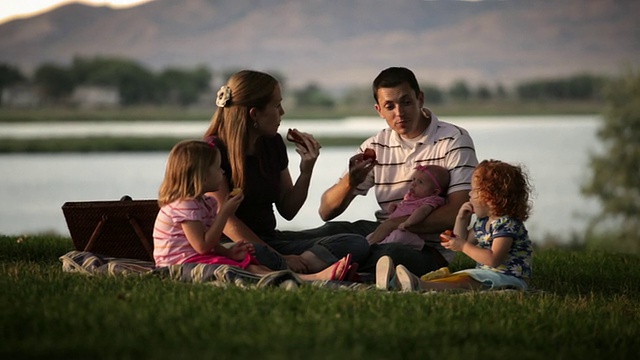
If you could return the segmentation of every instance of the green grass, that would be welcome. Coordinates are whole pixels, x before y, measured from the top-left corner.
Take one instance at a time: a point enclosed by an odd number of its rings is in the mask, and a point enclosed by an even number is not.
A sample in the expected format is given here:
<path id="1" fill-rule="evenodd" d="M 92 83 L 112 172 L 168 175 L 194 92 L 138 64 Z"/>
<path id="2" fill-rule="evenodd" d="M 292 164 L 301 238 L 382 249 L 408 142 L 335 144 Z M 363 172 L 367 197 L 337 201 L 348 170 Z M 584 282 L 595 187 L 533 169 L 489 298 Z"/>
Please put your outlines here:
<path id="1" fill-rule="evenodd" d="M 0 358 L 164 359 L 227 358 L 294 359 L 432 359 L 503 358 L 516 356 L 520 359 L 635 358 L 640 350 L 640 257 L 636 256 L 551 249 L 537 251 L 535 257 L 535 287 L 543 291 L 530 294 L 515 293 L 430 295 L 365 291 L 331 290 L 305 286 L 297 290 L 220 288 L 205 284 L 192 284 L 154 277 L 88 276 L 62 272 L 58 257 L 73 248 L 69 238 L 44 235 L 26 237 L 0 236 Z M 473 265 L 467 258 L 460 257 L 452 265 L 453 270 Z"/>

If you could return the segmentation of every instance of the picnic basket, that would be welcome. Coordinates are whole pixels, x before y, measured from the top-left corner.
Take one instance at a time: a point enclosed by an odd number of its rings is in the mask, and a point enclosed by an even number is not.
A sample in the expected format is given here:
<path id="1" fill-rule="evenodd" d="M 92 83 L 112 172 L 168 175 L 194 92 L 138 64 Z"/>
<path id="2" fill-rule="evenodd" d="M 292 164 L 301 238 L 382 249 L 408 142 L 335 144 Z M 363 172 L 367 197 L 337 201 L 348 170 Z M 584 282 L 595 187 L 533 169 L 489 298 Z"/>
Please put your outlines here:
<path id="1" fill-rule="evenodd" d="M 136 259 L 149 261 L 153 261 L 153 229 L 155 220 L 159 210 L 157 200 L 133 200 L 128 196 L 124 196 L 121 200 L 109 201 L 67 202 L 63 204 L 62 209 L 75 249 L 81 251 L 86 251 L 111 257 Z"/>

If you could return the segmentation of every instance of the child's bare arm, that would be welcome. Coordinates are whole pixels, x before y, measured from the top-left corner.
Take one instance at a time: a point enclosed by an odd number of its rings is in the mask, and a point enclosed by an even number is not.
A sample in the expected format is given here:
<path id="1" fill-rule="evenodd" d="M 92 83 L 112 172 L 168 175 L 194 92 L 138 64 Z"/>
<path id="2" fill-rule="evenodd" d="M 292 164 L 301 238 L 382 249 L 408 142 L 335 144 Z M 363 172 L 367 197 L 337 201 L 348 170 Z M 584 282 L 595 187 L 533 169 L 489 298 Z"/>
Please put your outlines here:
<path id="1" fill-rule="evenodd" d="M 186 237 L 193 248 L 200 254 L 204 254 L 208 253 L 218 245 L 227 220 L 235 211 L 243 199 L 243 195 L 240 194 L 231 198 L 221 206 L 216 217 L 211 227 L 206 232 L 204 225 L 201 221 L 186 221 L 181 224 Z"/>

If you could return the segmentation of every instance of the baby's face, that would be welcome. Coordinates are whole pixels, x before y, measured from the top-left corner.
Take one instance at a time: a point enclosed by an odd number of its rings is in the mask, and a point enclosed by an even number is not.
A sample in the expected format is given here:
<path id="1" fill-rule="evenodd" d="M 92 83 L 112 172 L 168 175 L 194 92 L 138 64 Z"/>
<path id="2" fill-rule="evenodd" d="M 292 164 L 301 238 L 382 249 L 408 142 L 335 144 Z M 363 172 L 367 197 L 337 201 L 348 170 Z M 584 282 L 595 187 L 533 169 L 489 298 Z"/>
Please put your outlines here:
<path id="1" fill-rule="evenodd" d="M 410 191 L 416 198 L 422 198 L 439 194 L 439 190 L 437 185 L 433 181 L 430 176 L 423 172 L 416 169 L 413 174 L 409 192 Z"/>

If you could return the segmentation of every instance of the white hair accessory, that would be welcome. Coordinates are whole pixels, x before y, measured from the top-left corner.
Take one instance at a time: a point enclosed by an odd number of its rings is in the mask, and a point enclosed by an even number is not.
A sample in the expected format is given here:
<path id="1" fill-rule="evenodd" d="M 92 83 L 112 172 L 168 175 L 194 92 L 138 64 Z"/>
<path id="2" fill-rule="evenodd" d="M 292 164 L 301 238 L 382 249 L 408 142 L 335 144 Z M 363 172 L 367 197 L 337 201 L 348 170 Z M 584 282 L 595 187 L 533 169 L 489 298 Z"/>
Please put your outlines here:
<path id="1" fill-rule="evenodd" d="M 217 93 L 216 101 L 216 105 L 219 107 L 225 107 L 226 103 L 230 100 L 231 96 L 231 89 L 228 85 L 223 85 Z"/>

